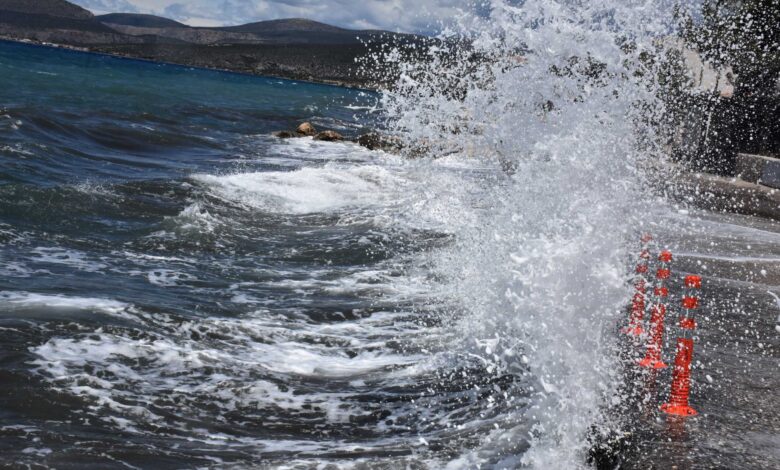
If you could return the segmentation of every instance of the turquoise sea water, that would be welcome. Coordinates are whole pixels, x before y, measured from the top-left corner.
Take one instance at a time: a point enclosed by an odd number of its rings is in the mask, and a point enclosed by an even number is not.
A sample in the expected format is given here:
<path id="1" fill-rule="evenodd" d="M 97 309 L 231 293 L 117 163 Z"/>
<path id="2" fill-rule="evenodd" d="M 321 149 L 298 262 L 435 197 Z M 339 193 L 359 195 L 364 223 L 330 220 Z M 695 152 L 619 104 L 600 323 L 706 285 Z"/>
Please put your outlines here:
<path id="1" fill-rule="evenodd" d="M 241 157 L 246 136 L 265 135 L 273 131 L 293 127 L 303 118 L 324 120 L 322 124 L 339 127 L 354 125 L 353 112 L 343 106 L 357 104 L 370 95 L 336 87 L 227 73 L 43 47 L 4 42 L 0 46 L 0 101 L 3 123 L 4 137 L 3 157 L 18 164 L 21 171 L 2 175 L 9 180 L 20 179 L 34 183 L 76 182 L 91 178 L 119 180 L 169 176 L 225 163 L 224 157 Z M 22 162 L 16 156 L 32 143 L 38 144 L 37 158 Z M 14 122 L 20 120 L 26 124 L 16 129 Z"/>

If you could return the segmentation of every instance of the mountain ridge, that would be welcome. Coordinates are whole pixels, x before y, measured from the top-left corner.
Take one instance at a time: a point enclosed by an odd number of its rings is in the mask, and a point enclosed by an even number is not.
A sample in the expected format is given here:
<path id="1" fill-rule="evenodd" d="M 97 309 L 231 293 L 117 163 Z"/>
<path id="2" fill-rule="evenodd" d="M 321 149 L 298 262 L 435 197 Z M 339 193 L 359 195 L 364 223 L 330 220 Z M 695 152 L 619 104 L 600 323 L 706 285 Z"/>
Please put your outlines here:
<path id="1" fill-rule="evenodd" d="M 331 25 L 313 20 L 302 18 L 287 18 L 283 19 L 266 20 L 231 26 L 224 26 L 217 29 L 240 32 L 267 32 L 290 31 L 310 31 L 336 33 L 357 32 L 363 32 L 360 30 L 352 30 Z"/>
<path id="2" fill-rule="evenodd" d="M 65 0 L 0 0 L 0 10 L 21 13 L 45 15 L 56 17 L 68 18 L 85 20 L 94 18 L 94 15 L 86 9 Z"/>
<path id="3" fill-rule="evenodd" d="M 165 17 L 155 15 L 134 13 L 111 13 L 95 16 L 95 19 L 103 23 L 117 24 L 126 26 L 159 28 L 172 27 L 191 28 L 191 26 L 179 22 Z"/>

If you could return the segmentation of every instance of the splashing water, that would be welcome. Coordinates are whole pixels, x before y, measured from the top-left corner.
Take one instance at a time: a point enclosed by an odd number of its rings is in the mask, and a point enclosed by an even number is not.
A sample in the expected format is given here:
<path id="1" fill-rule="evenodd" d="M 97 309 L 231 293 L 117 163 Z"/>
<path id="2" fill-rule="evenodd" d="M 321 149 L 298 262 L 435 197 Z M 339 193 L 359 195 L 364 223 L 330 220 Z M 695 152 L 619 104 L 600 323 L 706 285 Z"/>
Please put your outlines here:
<path id="1" fill-rule="evenodd" d="M 384 94 L 383 100 L 390 117 L 388 125 L 410 146 L 434 156 L 472 157 L 501 167 L 505 172 L 489 173 L 473 183 L 488 189 L 459 207 L 451 217 L 468 222 L 458 225 L 455 245 L 435 255 L 433 264 L 446 280 L 447 295 L 457 299 L 467 312 L 457 322 L 465 346 L 484 359 L 487 369 L 533 377 L 526 385 L 532 398 L 504 416 L 494 431 L 484 436 L 482 448 L 451 463 L 456 468 L 489 462 L 499 467 L 523 464 L 538 468 L 571 468 L 585 463 L 586 429 L 604 419 L 598 410 L 615 395 L 617 362 L 611 348 L 614 336 L 610 330 L 626 301 L 627 250 L 642 225 L 647 205 L 653 201 L 641 170 L 649 159 L 658 157 L 645 139 L 654 132 L 642 126 L 641 110 L 659 106 L 641 56 L 667 28 L 657 2 L 563 2 L 527 0 L 517 7 L 496 0 L 488 18 L 465 17 L 430 50 L 431 63 L 398 62 L 403 74 L 396 90 Z M 520 454 L 525 442 L 531 442 L 527 452 Z"/>

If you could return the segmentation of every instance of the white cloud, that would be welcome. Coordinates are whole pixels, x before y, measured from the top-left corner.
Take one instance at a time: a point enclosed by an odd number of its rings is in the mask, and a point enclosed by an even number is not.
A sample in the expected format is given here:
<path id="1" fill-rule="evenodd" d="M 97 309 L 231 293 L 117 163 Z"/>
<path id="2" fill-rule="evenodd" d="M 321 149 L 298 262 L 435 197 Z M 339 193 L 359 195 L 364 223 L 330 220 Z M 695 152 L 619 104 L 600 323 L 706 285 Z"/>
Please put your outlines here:
<path id="1" fill-rule="evenodd" d="M 407 32 L 430 32 L 438 30 L 441 22 L 453 18 L 461 8 L 471 8 L 472 0 L 332 0 L 328 1 L 308 0 L 70 0 L 98 14 L 109 12 L 128 12 L 156 14 L 194 25 L 232 25 L 271 19 L 301 17 L 349 28 L 360 29 L 376 28 Z"/>

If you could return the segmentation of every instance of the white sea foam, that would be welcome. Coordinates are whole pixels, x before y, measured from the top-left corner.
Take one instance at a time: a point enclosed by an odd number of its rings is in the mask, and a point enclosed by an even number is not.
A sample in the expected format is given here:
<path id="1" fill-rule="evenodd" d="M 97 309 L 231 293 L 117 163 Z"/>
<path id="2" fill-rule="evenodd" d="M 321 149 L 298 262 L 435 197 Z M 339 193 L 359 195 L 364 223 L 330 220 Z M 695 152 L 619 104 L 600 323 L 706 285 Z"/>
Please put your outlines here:
<path id="1" fill-rule="evenodd" d="M 29 268 L 25 263 L 17 262 L 3 262 L 0 265 L 0 276 L 24 278 L 30 277 L 35 274 L 51 274 L 48 270 L 38 270 Z"/>
<path id="2" fill-rule="evenodd" d="M 35 155 L 32 151 L 28 150 L 21 144 L 16 144 L 13 146 L 4 145 L 0 146 L 0 152 L 6 152 L 18 155 L 20 158 L 24 158 L 31 157 Z"/>
<path id="3" fill-rule="evenodd" d="M 97 272 L 106 269 L 108 266 L 103 259 L 98 260 L 84 252 L 77 250 L 54 247 L 38 247 L 31 250 L 35 255 L 32 259 L 37 263 L 63 265 L 83 271 L 92 272 Z"/>
<path id="4" fill-rule="evenodd" d="M 167 330 L 166 335 L 140 338 L 100 331 L 77 337 L 55 337 L 31 350 L 37 356 L 33 362 L 39 373 L 48 378 L 60 390 L 88 399 L 94 409 L 109 408 L 115 413 L 104 417 L 105 423 L 128 432 L 141 432 L 138 422 L 163 424 L 171 421 L 139 403 L 156 403 L 156 408 L 175 407 L 179 404 L 160 402 L 160 397 L 210 404 L 225 413 L 238 410 L 250 414 L 265 410 L 289 416 L 316 413 L 330 423 L 349 423 L 350 417 L 363 413 L 350 392 L 337 392 L 296 390 L 293 380 L 283 386 L 262 377 L 282 375 L 323 380 L 343 380 L 359 384 L 370 378 L 383 378 L 390 371 L 416 364 L 427 359 L 421 355 L 392 353 L 384 343 L 401 332 L 401 324 L 392 320 L 397 314 L 387 313 L 329 326 L 277 317 L 261 311 L 241 318 L 211 318 L 181 322 L 163 315 L 142 316 L 157 323 L 157 329 Z M 322 452 L 336 448 L 357 448 L 355 443 L 299 441 L 296 448 L 286 440 L 249 440 L 237 443 L 238 436 L 225 436 L 224 444 L 249 445 L 266 451 L 310 447 Z M 216 436 L 207 433 L 195 439 L 212 443 Z M 405 326 L 407 334 L 419 330 L 419 326 L 409 323 Z M 223 339 L 217 341 L 204 341 L 198 338 L 212 335 Z M 344 354 L 345 347 L 353 350 L 354 354 Z"/>
<path id="5" fill-rule="evenodd" d="M 392 203 L 391 195 L 403 184 L 402 180 L 385 168 L 376 165 L 356 166 L 347 166 L 330 163 L 322 167 L 307 167 L 289 172 L 263 172 L 222 176 L 199 175 L 194 178 L 209 186 L 213 192 L 225 199 L 242 204 L 250 208 L 279 213 L 302 214 L 337 211 L 342 209 L 375 206 Z"/>
<path id="6" fill-rule="evenodd" d="M 297 166 L 302 162 L 326 162 L 335 160 L 342 162 L 348 161 L 357 162 L 369 162 L 377 158 L 377 153 L 369 151 L 365 148 L 352 143 L 315 141 L 310 137 L 286 139 L 280 142 L 277 141 L 269 147 L 268 153 L 271 157 L 282 158 L 288 162 L 293 161 Z M 264 156 L 264 162 L 269 156 Z"/>
<path id="7" fill-rule="evenodd" d="M 286 279 L 268 282 L 264 285 L 280 289 L 290 289 L 302 295 L 310 295 L 316 293 L 323 293 L 333 295 L 342 295 L 389 300 L 399 302 L 405 299 L 419 299 L 428 298 L 430 294 L 430 287 L 425 279 L 413 275 L 409 273 L 405 275 L 394 275 L 386 270 L 361 270 L 350 274 L 346 274 L 334 279 L 325 279 L 312 276 L 302 279 Z"/>
<path id="8" fill-rule="evenodd" d="M 109 199 L 121 198 L 110 186 L 96 182 L 90 181 L 86 181 L 81 183 L 74 185 L 74 189 L 84 194 L 94 197 Z"/>
<path id="9" fill-rule="evenodd" d="M 119 314 L 125 312 L 130 306 L 125 303 L 110 299 L 78 297 L 71 297 L 60 295 L 48 295 L 25 292 L 0 292 L 0 310 L 12 311 L 27 310 L 53 310 L 98 312 L 109 314 Z"/>
<path id="10" fill-rule="evenodd" d="M 201 203 L 196 202 L 188 206 L 173 219 L 176 221 L 178 229 L 186 232 L 205 233 L 212 233 L 216 228 L 222 224 L 219 218 L 213 215 L 206 210 Z"/>
<path id="11" fill-rule="evenodd" d="M 149 272 L 147 275 L 149 282 L 156 285 L 167 287 L 176 286 L 182 283 L 196 279 L 195 277 L 189 274 L 167 269 L 157 269 Z"/>
<path id="12" fill-rule="evenodd" d="M 111 253 L 116 256 L 120 256 L 128 258 L 141 263 L 151 263 L 155 264 L 164 263 L 190 263 L 195 260 L 191 259 L 173 256 L 164 256 L 126 251 L 119 252 L 118 250 Z"/>

